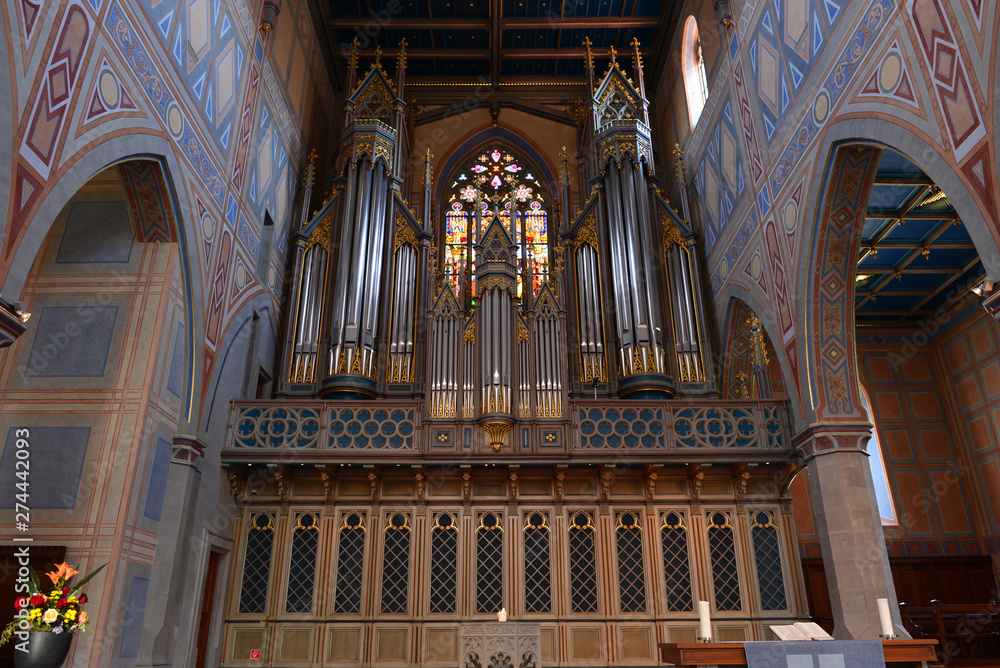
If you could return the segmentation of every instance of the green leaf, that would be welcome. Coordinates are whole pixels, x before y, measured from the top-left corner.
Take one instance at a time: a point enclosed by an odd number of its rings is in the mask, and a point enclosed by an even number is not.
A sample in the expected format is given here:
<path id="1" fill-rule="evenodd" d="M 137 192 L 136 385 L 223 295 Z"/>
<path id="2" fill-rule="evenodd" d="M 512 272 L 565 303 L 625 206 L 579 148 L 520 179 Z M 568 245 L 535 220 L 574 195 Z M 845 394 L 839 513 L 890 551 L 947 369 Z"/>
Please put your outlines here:
<path id="1" fill-rule="evenodd" d="M 29 578 L 31 583 L 34 588 L 33 593 L 40 593 L 40 582 L 37 573 L 33 567 L 29 564 L 28 568 L 29 570 Z"/>
<path id="2" fill-rule="evenodd" d="M 71 590 L 69 595 L 74 595 L 88 582 L 97 574 L 109 564 L 105 563 L 93 571 L 82 580 L 75 585 Z"/>

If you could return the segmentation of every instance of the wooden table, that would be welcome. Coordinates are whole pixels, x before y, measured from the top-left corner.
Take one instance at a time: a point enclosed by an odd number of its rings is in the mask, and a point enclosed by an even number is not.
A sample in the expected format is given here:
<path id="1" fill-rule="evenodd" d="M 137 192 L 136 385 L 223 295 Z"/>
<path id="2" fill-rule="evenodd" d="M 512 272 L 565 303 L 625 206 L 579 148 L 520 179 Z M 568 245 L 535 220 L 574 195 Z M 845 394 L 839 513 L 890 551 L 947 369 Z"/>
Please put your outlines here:
<path id="1" fill-rule="evenodd" d="M 658 644 L 661 663 L 675 664 L 675 668 L 683 668 L 713 665 L 747 666 L 747 660 L 742 642 L 716 642 L 714 643 L 662 643 Z M 927 662 L 936 661 L 935 640 L 920 639 L 922 640 L 883 640 L 883 650 L 886 663 L 894 668 L 920 668 Z"/>

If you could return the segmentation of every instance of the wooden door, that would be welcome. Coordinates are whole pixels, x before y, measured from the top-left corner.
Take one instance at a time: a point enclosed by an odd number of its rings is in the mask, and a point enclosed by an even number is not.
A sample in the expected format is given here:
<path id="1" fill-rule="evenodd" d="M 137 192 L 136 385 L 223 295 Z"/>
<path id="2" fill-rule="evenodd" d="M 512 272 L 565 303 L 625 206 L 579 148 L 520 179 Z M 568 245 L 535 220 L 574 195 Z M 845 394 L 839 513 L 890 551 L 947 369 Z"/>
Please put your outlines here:
<path id="1" fill-rule="evenodd" d="M 196 668 L 204 668 L 208 649 L 208 642 L 219 559 L 220 555 L 210 551 L 208 564 L 206 572 L 197 641 L 197 649 Z"/>

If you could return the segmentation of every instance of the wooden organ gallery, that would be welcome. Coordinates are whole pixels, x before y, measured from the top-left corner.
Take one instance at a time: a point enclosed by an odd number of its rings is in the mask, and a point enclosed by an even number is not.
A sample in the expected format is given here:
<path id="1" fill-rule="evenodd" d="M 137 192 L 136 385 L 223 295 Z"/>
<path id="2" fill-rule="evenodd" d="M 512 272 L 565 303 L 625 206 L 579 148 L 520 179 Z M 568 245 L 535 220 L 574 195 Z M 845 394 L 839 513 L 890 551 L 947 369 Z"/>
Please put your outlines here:
<path id="1" fill-rule="evenodd" d="M 303 224 L 296 240 L 281 384 L 273 401 L 234 402 L 223 460 L 237 504 L 237 546 L 228 605 L 223 665 L 245 665 L 251 649 L 264 647 L 275 665 L 460 665 L 462 622 L 492 619 L 504 607 L 513 620 L 539 623 L 541 665 L 636 665 L 656 662 L 656 642 L 695 640 L 698 600 L 710 600 L 719 639 L 761 638 L 767 625 L 808 616 L 786 486 L 794 470 L 787 404 L 778 400 L 720 400 L 705 312 L 699 254 L 689 220 L 683 163 L 677 160 L 680 202 L 668 202 L 654 178 L 650 123 L 638 43 L 633 44 L 631 78 L 617 59 L 597 81 L 588 45 L 586 70 L 593 97 L 580 135 L 582 206 L 571 203 L 566 154 L 557 170 L 540 163 L 502 132 L 452 156 L 439 156 L 437 200 L 431 151 L 412 157 L 404 93 L 406 54 L 401 47 L 392 79 L 380 59 L 360 78 L 352 55 L 338 176 L 327 202 Z M 401 194 L 423 189 L 422 216 Z"/>

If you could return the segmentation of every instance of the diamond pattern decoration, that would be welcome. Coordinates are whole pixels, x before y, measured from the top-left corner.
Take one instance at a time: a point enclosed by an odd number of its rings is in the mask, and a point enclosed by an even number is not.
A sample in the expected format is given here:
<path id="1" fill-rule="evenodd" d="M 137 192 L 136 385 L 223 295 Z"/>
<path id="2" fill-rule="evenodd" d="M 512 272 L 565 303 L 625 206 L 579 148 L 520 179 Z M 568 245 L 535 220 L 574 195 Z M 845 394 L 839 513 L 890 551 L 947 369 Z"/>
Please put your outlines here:
<path id="1" fill-rule="evenodd" d="M 641 529 L 636 522 L 635 516 L 630 513 L 624 513 L 619 516 L 619 524 L 616 530 L 616 541 L 617 545 L 620 607 L 622 612 L 646 612 L 646 599 Z"/>
<path id="2" fill-rule="evenodd" d="M 401 514 L 396 514 L 385 531 L 382 584 L 382 614 L 400 614 L 407 612 L 407 604 L 410 538 L 411 534 L 406 517 Z"/>
<path id="3" fill-rule="evenodd" d="M 319 533 L 314 516 L 306 514 L 300 518 L 292 533 L 292 547 L 288 579 L 286 606 L 286 613 L 308 613 L 312 611 L 313 592 L 316 557 Z"/>
<path id="4" fill-rule="evenodd" d="M 365 531 L 361 518 L 357 514 L 353 513 L 347 517 L 340 531 L 335 606 L 335 613 L 359 613 L 361 606 L 361 588 L 362 584 Z"/>
<path id="5" fill-rule="evenodd" d="M 447 516 L 439 516 L 437 522 L 431 532 L 431 612 L 455 612 L 455 590 L 458 556 L 458 531 Z M 442 524 L 442 520 L 446 520 L 447 524 Z"/>
<path id="6" fill-rule="evenodd" d="M 762 606 L 762 610 L 786 610 L 787 606 L 777 529 L 768 513 L 762 511 L 755 514 L 751 529 Z"/>
<path id="7" fill-rule="evenodd" d="M 720 513 L 715 513 L 708 530 L 709 548 L 711 560 L 716 609 L 720 611 L 737 611 L 742 609 L 733 529 L 725 516 Z"/>
<path id="8" fill-rule="evenodd" d="M 579 513 L 574 519 L 570 529 L 569 541 L 571 600 L 572 612 L 597 612 L 597 588 L 594 528 L 585 514 Z"/>
<path id="9" fill-rule="evenodd" d="M 664 522 L 661 528 L 661 539 L 667 600 L 667 609 L 671 611 L 691 611 L 693 607 L 687 537 L 687 528 L 682 524 L 679 516 L 674 513 L 668 513 L 664 518 Z"/>
<path id="10" fill-rule="evenodd" d="M 449 516 L 439 516 L 435 525 L 432 529 L 431 545 L 430 612 L 435 613 L 452 613 L 456 611 L 457 542 L 458 533 Z"/>
<path id="11" fill-rule="evenodd" d="M 267 598 L 267 589 L 274 535 L 274 531 L 270 516 L 260 513 L 252 520 L 250 528 L 248 529 L 243 578 L 240 597 L 239 611 L 243 613 L 262 614 L 265 609 Z"/>
<path id="12" fill-rule="evenodd" d="M 551 588 L 550 533 L 541 514 L 535 513 L 528 519 L 528 525 L 524 531 L 524 566 L 525 608 L 527 612 L 551 612 Z"/>
<path id="13" fill-rule="evenodd" d="M 502 608 L 503 580 L 502 530 L 499 522 L 495 515 L 489 514 L 482 517 L 477 533 L 477 602 L 476 609 L 478 613 L 496 613 Z"/>

